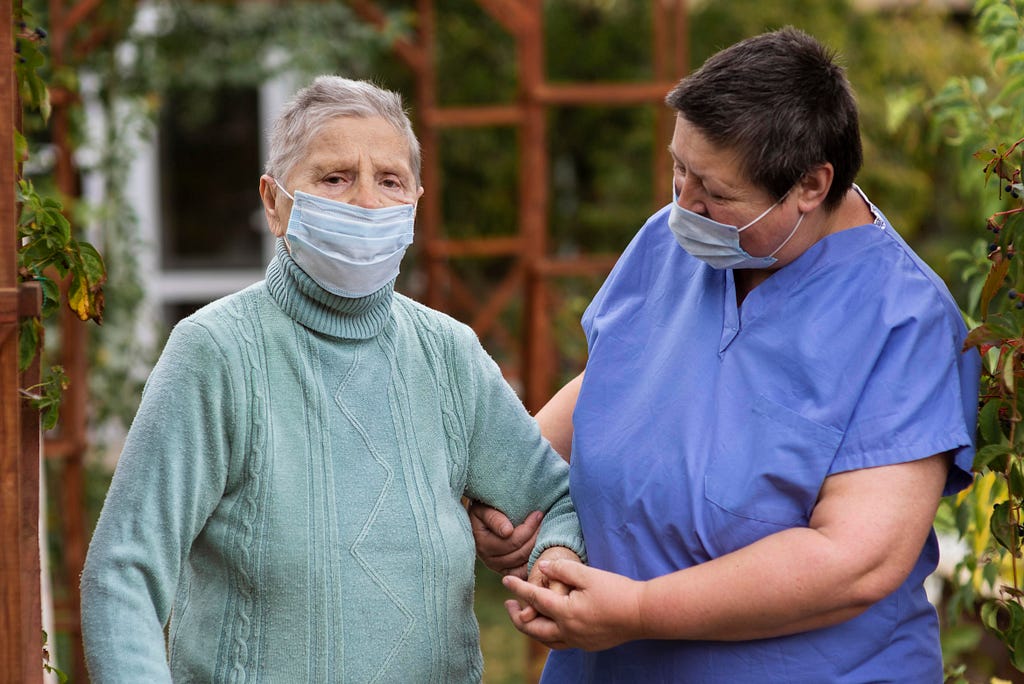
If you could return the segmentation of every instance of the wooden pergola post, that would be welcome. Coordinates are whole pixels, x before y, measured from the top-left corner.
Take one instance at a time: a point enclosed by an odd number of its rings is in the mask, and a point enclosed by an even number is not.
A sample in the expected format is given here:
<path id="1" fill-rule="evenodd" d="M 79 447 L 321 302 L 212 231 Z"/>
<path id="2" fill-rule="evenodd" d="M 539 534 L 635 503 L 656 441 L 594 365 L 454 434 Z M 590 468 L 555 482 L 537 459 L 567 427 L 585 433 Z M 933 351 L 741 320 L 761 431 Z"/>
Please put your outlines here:
<path id="1" fill-rule="evenodd" d="M 13 22 L 14 2 L 4 0 L 0 6 L 0 20 L 5 28 L 0 35 L 0 135 L 0 394 L 0 515 L 0 676 L 5 681 L 42 682 L 39 521 L 39 487 L 40 441 L 38 413 L 23 404 L 19 388 L 38 381 L 38 364 L 21 377 L 18 370 L 18 327 L 20 318 L 39 314 L 40 296 L 39 288 L 19 286 L 17 274 L 17 205 L 14 192 L 16 173 L 14 153 L 14 133 L 21 118 L 14 68 Z"/>

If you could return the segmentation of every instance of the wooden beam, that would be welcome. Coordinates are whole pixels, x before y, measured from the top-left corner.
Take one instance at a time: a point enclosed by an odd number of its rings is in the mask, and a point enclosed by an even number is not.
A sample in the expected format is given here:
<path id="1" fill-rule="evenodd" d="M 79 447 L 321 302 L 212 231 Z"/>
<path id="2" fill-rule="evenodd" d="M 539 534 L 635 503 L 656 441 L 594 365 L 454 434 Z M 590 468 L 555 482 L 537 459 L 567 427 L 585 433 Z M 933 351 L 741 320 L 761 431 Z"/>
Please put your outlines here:
<path id="1" fill-rule="evenodd" d="M 520 129 L 519 170 L 520 205 L 520 229 L 524 242 L 523 257 L 527 265 L 524 293 L 524 333 L 522 356 L 524 402 L 528 410 L 535 412 L 541 408 L 550 396 L 554 345 L 550 328 L 546 282 L 534 271 L 535 264 L 548 253 L 549 167 L 550 162 L 547 139 L 547 107 L 541 95 L 544 91 L 545 65 L 543 18 L 543 0 L 523 0 L 536 28 L 517 37 L 517 50 L 521 98 L 524 109 L 524 122 Z"/>
<path id="2" fill-rule="evenodd" d="M 491 332 L 492 328 L 499 320 L 500 313 L 518 293 L 522 286 L 524 272 L 521 263 L 517 263 L 502 282 L 491 294 L 487 302 L 478 311 L 471 322 L 471 326 L 479 337 L 483 338 Z"/>
<path id="3" fill-rule="evenodd" d="M 535 271 L 542 276 L 550 278 L 559 277 L 572 277 L 596 275 L 606 275 L 612 268 L 618 259 L 618 255 L 613 254 L 597 255 L 585 255 L 569 258 L 544 258 L 538 261 L 535 267 Z"/>
<path id="4" fill-rule="evenodd" d="M 516 35 L 536 30 L 536 20 L 527 10 L 521 0 L 477 0 L 478 5 L 487 12 L 490 16 L 510 33 Z"/>
<path id="5" fill-rule="evenodd" d="M 23 400 L 20 413 L 20 478 L 21 502 L 20 527 L 22 560 L 20 569 L 22 598 L 22 615 L 21 628 L 24 635 L 24 657 L 22 682 L 41 681 L 41 650 L 42 616 L 40 534 L 40 472 L 41 434 L 39 412 Z M 38 282 L 28 282 L 19 286 L 19 317 L 40 316 L 42 304 L 42 289 Z M 40 354 L 36 354 L 32 364 L 21 374 L 20 387 L 33 387 L 40 382 Z M 56 635 L 49 635 L 51 644 Z"/>
<path id="6" fill-rule="evenodd" d="M 348 0 L 348 3 L 361 18 L 382 31 L 388 26 L 388 17 L 372 0 Z M 416 45 L 403 38 L 399 38 L 393 43 L 392 48 L 396 53 L 409 67 L 418 72 L 422 69 L 426 58 L 424 51 Z"/>
<path id="7" fill-rule="evenodd" d="M 41 633 L 27 617 L 39 599 L 38 573 L 34 584 L 25 580 L 26 559 L 38 554 L 38 539 L 26 544 L 22 515 L 24 481 L 21 442 L 21 405 L 17 331 L 21 297 L 17 288 L 17 247 L 15 186 L 16 174 L 13 141 L 20 107 L 14 73 L 14 48 L 12 32 L 14 9 L 13 0 L 3 0 L 0 9 L 0 116 L 0 672 L 11 681 L 41 682 Z"/>
<path id="8" fill-rule="evenodd" d="M 658 82 L 654 83 L 607 83 L 561 84 L 542 83 L 538 86 L 535 94 L 538 100 L 546 104 L 559 105 L 632 105 L 661 102 L 669 91 L 675 84 L 674 82 Z"/>
<path id="9" fill-rule="evenodd" d="M 426 244 L 425 249 L 430 257 L 436 258 L 447 257 L 501 256 L 518 254 L 522 250 L 523 240 L 518 236 L 503 237 L 456 239 L 435 239 Z"/>
<path id="10" fill-rule="evenodd" d="M 423 113 L 423 120 L 428 125 L 440 128 L 519 125 L 523 119 L 523 111 L 518 105 L 494 105 L 492 106 L 462 107 L 450 107 L 436 108 Z"/>
<path id="11" fill-rule="evenodd" d="M 71 8 L 62 18 L 62 27 L 64 32 L 68 32 L 82 22 L 95 10 L 101 5 L 102 0 L 81 0 Z"/>

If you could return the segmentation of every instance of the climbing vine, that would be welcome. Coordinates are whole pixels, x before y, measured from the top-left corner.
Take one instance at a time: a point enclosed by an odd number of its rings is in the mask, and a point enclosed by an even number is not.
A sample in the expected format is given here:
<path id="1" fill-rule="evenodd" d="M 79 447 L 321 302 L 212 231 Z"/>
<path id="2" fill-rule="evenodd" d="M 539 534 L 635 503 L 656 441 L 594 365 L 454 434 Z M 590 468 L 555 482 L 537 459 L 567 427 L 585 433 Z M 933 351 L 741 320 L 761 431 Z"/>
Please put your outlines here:
<path id="1" fill-rule="evenodd" d="M 978 33 L 990 56 L 990 72 L 980 77 L 951 79 L 933 103 L 935 119 L 947 140 L 964 151 L 963 192 L 979 197 L 982 219 L 977 222 L 984 235 L 970 250 L 959 250 L 950 257 L 960 264 L 963 279 L 970 284 L 965 316 L 971 328 L 966 344 L 966 353 L 980 353 L 983 363 L 979 402 L 978 448 L 973 466 L 975 485 L 952 501 L 948 516 L 967 549 L 954 574 L 949 616 L 953 621 L 959 613 L 978 611 L 982 624 L 1005 645 L 1009 659 L 1016 670 L 1024 671 L 1024 489 L 1024 301 L 1024 262 L 1017 253 L 1024 242 L 1024 192 L 1022 180 L 1024 109 L 1024 0 L 978 0 L 975 5 Z"/>
<path id="2" fill-rule="evenodd" d="M 92 245 L 76 238 L 61 201 L 54 195 L 38 191 L 31 180 L 19 176 L 16 191 L 21 209 L 17 225 L 19 244 L 16 263 L 20 280 L 39 282 L 43 300 L 41 316 L 23 319 L 19 332 L 19 368 L 24 371 L 42 351 L 43 320 L 54 316 L 62 300 L 59 280 L 67 280 L 67 304 L 82 321 L 102 322 L 104 302 L 103 285 L 107 278 L 103 259 Z M 47 33 L 41 26 L 31 26 L 31 13 L 21 8 L 15 16 L 15 69 L 19 95 L 24 112 L 37 114 L 45 125 L 51 113 L 50 94 L 42 73 L 46 63 L 44 50 Z M 41 413 L 42 427 L 48 430 L 58 422 L 60 401 L 69 380 L 60 366 L 51 366 L 39 384 L 21 391 Z M 28 140 L 20 130 L 14 132 L 19 173 L 30 153 Z"/>

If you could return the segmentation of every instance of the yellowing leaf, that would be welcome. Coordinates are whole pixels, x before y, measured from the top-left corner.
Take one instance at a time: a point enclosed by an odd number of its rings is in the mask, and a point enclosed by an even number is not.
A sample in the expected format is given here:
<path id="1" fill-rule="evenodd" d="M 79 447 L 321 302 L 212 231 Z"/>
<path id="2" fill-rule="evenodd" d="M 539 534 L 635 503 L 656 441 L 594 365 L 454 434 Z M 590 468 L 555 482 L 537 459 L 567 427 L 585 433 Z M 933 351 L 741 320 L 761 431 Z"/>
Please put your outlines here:
<path id="1" fill-rule="evenodd" d="M 1002 381 L 1008 392 L 1012 394 L 1015 388 L 1014 361 L 1015 354 L 1012 351 L 1004 355 L 1002 366 Z"/>
<path id="2" fill-rule="evenodd" d="M 1009 259 L 1001 257 L 996 257 L 983 286 L 980 301 L 980 311 L 982 319 L 987 319 L 989 303 L 1002 286 L 1004 282 L 1009 269 L 1010 263 Z"/>

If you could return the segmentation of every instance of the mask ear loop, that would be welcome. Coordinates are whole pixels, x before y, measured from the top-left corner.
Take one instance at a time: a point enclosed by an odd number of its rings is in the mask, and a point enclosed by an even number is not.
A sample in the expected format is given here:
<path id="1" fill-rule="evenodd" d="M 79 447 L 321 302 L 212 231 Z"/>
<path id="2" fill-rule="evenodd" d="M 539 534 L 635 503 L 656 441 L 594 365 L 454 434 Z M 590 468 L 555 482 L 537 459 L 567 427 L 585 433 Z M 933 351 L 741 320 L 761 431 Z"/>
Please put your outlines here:
<path id="1" fill-rule="evenodd" d="M 290 194 L 287 191 L 279 182 L 275 177 L 274 181 L 276 186 L 294 203 L 295 201 L 294 197 Z M 292 250 L 287 234 L 287 225 L 286 230 L 284 235 L 282 237 L 290 255 Z"/>
<path id="2" fill-rule="evenodd" d="M 276 178 L 274 180 L 275 184 L 291 201 L 295 201 L 293 196 L 287 192 L 287 191 L 279 182 Z"/>
<path id="3" fill-rule="evenodd" d="M 761 214 L 744 226 L 736 229 L 738 233 L 742 232 L 752 226 L 759 221 L 785 200 L 788 196 L 789 192 L 788 190 L 783 196 Z"/>
<path id="4" fill-rule="evenodd" d="M 782 243 L 774 250 L 767 257 L 772 257 L 780 251 L 790 240 L 794 236 L 802 221 L 805 215 L 804 213 L 801 213 L 796 223 L 790 233 Z"/>

